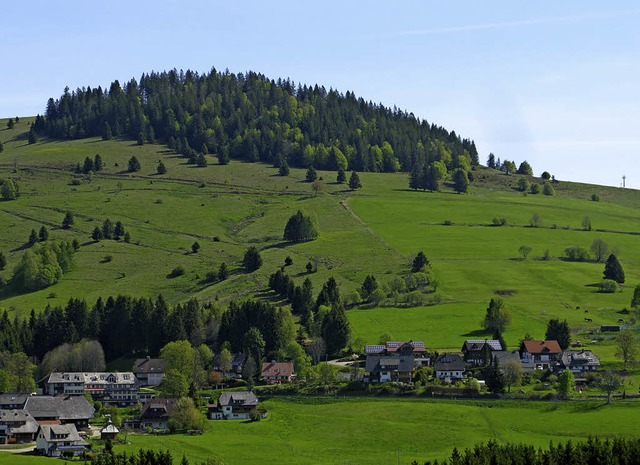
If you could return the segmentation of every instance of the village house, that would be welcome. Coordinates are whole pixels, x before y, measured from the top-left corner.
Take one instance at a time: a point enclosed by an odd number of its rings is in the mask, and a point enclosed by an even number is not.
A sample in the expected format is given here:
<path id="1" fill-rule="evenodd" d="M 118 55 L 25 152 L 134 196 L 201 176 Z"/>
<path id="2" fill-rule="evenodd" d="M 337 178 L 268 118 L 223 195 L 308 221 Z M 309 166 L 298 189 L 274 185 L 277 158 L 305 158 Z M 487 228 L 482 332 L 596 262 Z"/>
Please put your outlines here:
<path id="1" fill-rule="evenodd" d="M 140 386 L 159 386 L 164 378 L 163 363 L 162 359 L 148 357 L 136 360 L 132 370 L 139 383 Z"/>
<path id="2" fill-rule="evenodd" d="M 493 356 L 493 352 L 502 351 L 507 348 L 503 348 L 499 340 L 475 340 L 471 339 L 465 341 L 461 350 L 465 363 L 471 364 L 476 366 L 484 364 L 487 360 L 490 361 Z"/>
<path id="3" fill-rule="evenodd" d="M 0 444 L 17 444 L 33 442 L 35 438 L 38 427 L 38 423 L 27 411 L 20 409 L 6 409 L 0 411 Z"/>
<path id="4" fill-rule="evenodd" d="M 220 396 L 217 403 L 208 405 L 208 418 L 212 420 L 229 419 L 249 419 L 251 411 L 255 409 L 258 404 L 258 400 L 255 394 L 250 391 L 237 391 L 235 392 L 223 392 Z"/>
<path id="5" fill-rule="evenodd" d="M 93 417 L 95 410 L 85 397 L 81 396 L 33 396 L 28 398 L 24 408 L 40 425 L 45 424 L 73 424 L 79 430 L 83 430 L 89 428 L 89 420 Z"/>
<path id="6" fill-rule="evenodd" d="M 396 382 L 411 383 L 414 369 L 414 359 L 413 355 L 400 356 L 378 355 L 368 355 L 366 360 L 364 382 L 374 383 L 391 382 Z"/>
<path id="7" fill-rule="evenodd" d="M 225 371 L 221 365 L 220 360 L 220 354 L 217 354 L 214 358 L 213 362 L 212 367 L 214 371 L 222 372 L 224 376 L 231 378 L 240 378 L 242 375 L 242 371 L 244 364 L 246 360 L 246 354 L 242 352 L 231 353 L 232 357 L 230 371 Z"/>
<path id="8" fill-rule="evenodd" d="M 74 455 L 81 455 L 88 449 L 88 444 L 85 440 L 81 438 L 74 424 L 69 424 L 65 425 L 40 425 L 36 435 L 36 451 L 41 454 L 50 457 L 61 457 L 65 451 L 69 451 Z"/>
<path id="9" fill-rule="evenodd" d="M 413 355 L 415 366 L 429 365 L 430 360 L 426 353 L 424 342 L 420 341 L 408 341 L 404 342 L 400 341 L 389 341 L 384 344 L 374 345 L 365 345 L 365 355 L 381 355 L 400 356 Z"/>
<path id="10" fill-rule="evenodd" d="M 0 409 L 23 409 L 28 397 L 30 397 L 30 395 L 26 393 L 5 393 L 0 396 Z"/>
<path id="11" fill-rule="evenodd" d="M 147 402 L 143 405 L 139 421 L 139 428 L 149 428 L 155 431 L 158 430 L 164 432 L 168 431 L 168 422 L 174 410 L 177 399 L 173 398 L 157 398 Z"/>
<path id="12" fill-rule="evenodd" d="M 580 375 L 586 372 L 592 372 L 597 370 L 600 365 L 599 358 L 590 350 L 576 350 L 566 349 L 562 354 L 560 358 L 554 367 L 554 370 L 560 371 L 569 370 L 575 374 Z"/>
<path id="13" fill-rule="evenodd" d="M 272 361 L 263 363 L 261 372 L 261 376 L 264 382 L 268 384 L 278 384 L 291 382 L 295 378 L 294 366 L 293 362 L 278 362 Z"/>
<path id="14" fill-rule="evenodd" d="M 523 368 L 525 371 L 550 369 L 561 356 L 562 351 L 557 341 L 553 340 L 538 341 L 534 340 L 526 340 L 522 342 L 520 349 L 520 355 Z"/>
<path id="15" fill-rule="evenodd" d="M 133 372 L 118 373 L 94 372 L 53 372 L 49 376 L 45 386 L 47 395 L 62 395 L 81 396 L 86 393 L 91 394 L 94 400 L 98 400 L 104 403 L 113 403 L 121 405 L 132 405 L 138 402 L 139 383 Z"/>
<path id="16" fill-rule="evenodd" d="M 459 354 L 450 353 L 446 353 L 439 356 L 434 365 L 435 373 L 436 378 L 448 382 L 454 381 L 465 377 L 465 363 L 463 359 Z"/>

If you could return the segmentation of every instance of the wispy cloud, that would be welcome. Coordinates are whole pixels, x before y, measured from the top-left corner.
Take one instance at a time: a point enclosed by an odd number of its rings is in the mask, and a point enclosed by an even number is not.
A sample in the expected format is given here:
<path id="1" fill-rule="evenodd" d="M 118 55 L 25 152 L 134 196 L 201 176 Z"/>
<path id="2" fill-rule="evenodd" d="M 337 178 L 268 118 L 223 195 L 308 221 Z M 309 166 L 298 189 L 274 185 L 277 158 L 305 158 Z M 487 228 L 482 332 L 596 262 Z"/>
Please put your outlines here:
<path id="1" fill-rule="evenodd" d="M 603 19 L 630 15 L 634 15 L 640 13 L 640 7 L 636 9 L 605 11 L 565 16 L 534 18 L 520 20 L 464 25 L 401 31 L 391 32 L 383 36 L 388 37 L 415 36 L 437 34 L 448 34 L 462 32 L 468 32 L 488 30 L 504 29 L 529 26 L 585 21 Z"/>

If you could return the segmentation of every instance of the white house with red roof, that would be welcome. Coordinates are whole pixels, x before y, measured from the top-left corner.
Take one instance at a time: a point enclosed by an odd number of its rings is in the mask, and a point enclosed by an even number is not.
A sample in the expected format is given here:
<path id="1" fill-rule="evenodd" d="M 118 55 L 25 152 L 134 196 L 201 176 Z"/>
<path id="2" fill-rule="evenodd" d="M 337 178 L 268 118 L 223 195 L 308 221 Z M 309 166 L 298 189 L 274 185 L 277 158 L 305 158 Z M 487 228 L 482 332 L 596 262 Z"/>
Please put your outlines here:
<path id="1" fill-rule="evenodd" d="M 526 340 L 521 343 L 520 352 L 521 362 L 525 370 L 534 370 L 532 369 L 544 370 L 548 369 L 562 356 L 562 350 L 556 340 L 546 340 L 542 341 L 532 340 Z"/>

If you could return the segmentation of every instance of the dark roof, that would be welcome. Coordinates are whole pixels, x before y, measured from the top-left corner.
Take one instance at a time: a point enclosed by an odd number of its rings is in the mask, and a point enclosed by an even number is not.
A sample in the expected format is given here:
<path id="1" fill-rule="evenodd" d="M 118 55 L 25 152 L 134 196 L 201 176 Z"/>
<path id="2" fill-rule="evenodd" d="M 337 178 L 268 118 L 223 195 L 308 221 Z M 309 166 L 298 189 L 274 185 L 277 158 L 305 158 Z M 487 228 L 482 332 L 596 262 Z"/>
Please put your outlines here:
<path id="1" fill-rule="evenodd" d="M 95 410 L 85 397 L 81 396 L 33 396 L 28 398 L 25 408 L 35 419 L 44 417 L 51 418 L 53 412 L 61 421 L 76 420 L 83 420 L 92 418 L 94 414 Z"/>
<path id="2" fill-rule="evenodd" d="M 66 424 L 64 425 L 40 425 L 39 429 L 43 434 L 46 441 L 50 443 L 53 442 L 72 442 L 72 445 L 79 445 L 83 446 L 89 444 L 80 437 L 74 424 Z M 52 435 L 61 436 L 57 438 L 51 436 Z"/>
<path id="3" fill-rule="evenodd" d="M 27 399 L 30 395 L 26 393 L 5 393 L 0 396 L 0 408 L 6 408 L 9 406 L 24 406 Z"/>
<path id="4" fill-rule="evenodd" d="M 168 419 L 174 409 L 177 399 L 173 398 L 156 398 L 145 403 L 143 406 L 140 419 Z"/>
<path id="5" fill-rule="evenodd" d="M 485 344 L 489 346 L 491 350 L 496 351 L 504 350 L 503 349 L 499 340 L 477 340 L 471 339 L 465 341 L 462 348 L 462 352 L 469 351 L 475 351 L 482 350 Z"/>
<path id="6" fill-rule="evenodd" d="M 412 355 L 402 356 L 368 355 L 366 361 L 366 366 L 365 370 L 370 373 L 388 370 L 400 372 L 412 372 L 414 365 L 414 358 Z M 381 368 L 386 367 L 388 368 Z"/>
<path id="7" fill-rule="evenodd" d="M 0 424 L 9 425 L 10 429 L 13 434 L 22 433 L 34 433 L 37 431 L 38 425 L 36 421 L 26 410 L 18 409 L 6 409 L 4 410 L 0 410 Z"/>
<path id="8" fill-rule="evenodd" d="M 562 353 L 559 343 L 555 340 L 536 341 L 534 340 L 524 340 L 523 343 L 524 351 L 533 354 L 558 354 Z"/>
<path id="9" fill-rule="evenodd" d="M 495 351 L 492 355 L 498 359 L 499 365 L 503 365 L 506 362 L 510 360 L 517 362 L 520 362 L 520 357 L 518 351 L 514 350 L 515 351 Z"/>
<path id="10" fill-rule="evenodd" d="M 237 391 L 235 392 L 224 392 L 219 396 L 218 404 L 222 406 L 230 405 L 230 404 L 235 406 L 239 405 L 250 406 L 254 406 L 258 404 L 258 400 L 255 394 L 251 391 Z"/>
<path id="11" fill-rule="evenodd" d="M 599 358 L 590 350 L 565 350 L 562 355 L 562 364 L 567 368 L 595 367 L 600 365 Z"/>
<path id="12" fill-rule="evenodd" d="M 438 357 L 438 358 L 434 365 L 436 371 L 464 371 L 465 367 L 464 361 L 460 355 L 456 354 L 451 354 L 447 353 Z"/>
<path id="13" fill-rule="evenodd" d="M 132 370 L 136 375 L 140 373 L 144 374 L 153 373 L 163 373 L 163 363 L 162 359 L 156 358 L 144 358 L 142 359 L 136 359 Z"/>

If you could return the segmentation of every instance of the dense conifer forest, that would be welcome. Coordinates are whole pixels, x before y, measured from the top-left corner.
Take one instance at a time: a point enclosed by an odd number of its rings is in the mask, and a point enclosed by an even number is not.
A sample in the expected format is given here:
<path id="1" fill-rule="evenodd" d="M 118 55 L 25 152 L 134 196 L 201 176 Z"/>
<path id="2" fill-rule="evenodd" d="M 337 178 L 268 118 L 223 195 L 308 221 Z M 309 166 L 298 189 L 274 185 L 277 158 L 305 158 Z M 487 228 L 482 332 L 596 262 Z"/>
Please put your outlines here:
<path id="1" fill-rule="evenodd" d="M 85 87 L 70 92 L 67 87 L 58 99 L 49 98 L 44 116 L 38 116 L 34 125 L 35 131 L 53 138 L 81 138 L 100 135 L 105 139 L 128 137 L 140 143 L 161 141 L 196 164 L 203 154 L 216 154 L 224 165 L 230 157 L 251 162 L 261 161 L 280 166 L 315 167 L 319 169 L 380 172 L 411 171 L 414 166 L 439 162 L 450 171 L 478 163 L 478 154 L 474 142 L 460 137 L 455 132 L 417 118 L 411 113 L 358 98 L 351 92 L 343 93 L 317 85 L 311 86 L 296 84 L 288 79 L 275 81 L 255 72 L 240 73 L 220 72 L 213 69 L 207 74 L 173 70 L 166 72 L 144 74 L 138 83 L 134 78 L 123 86 L 116 79 L 108 89 Z"/>

